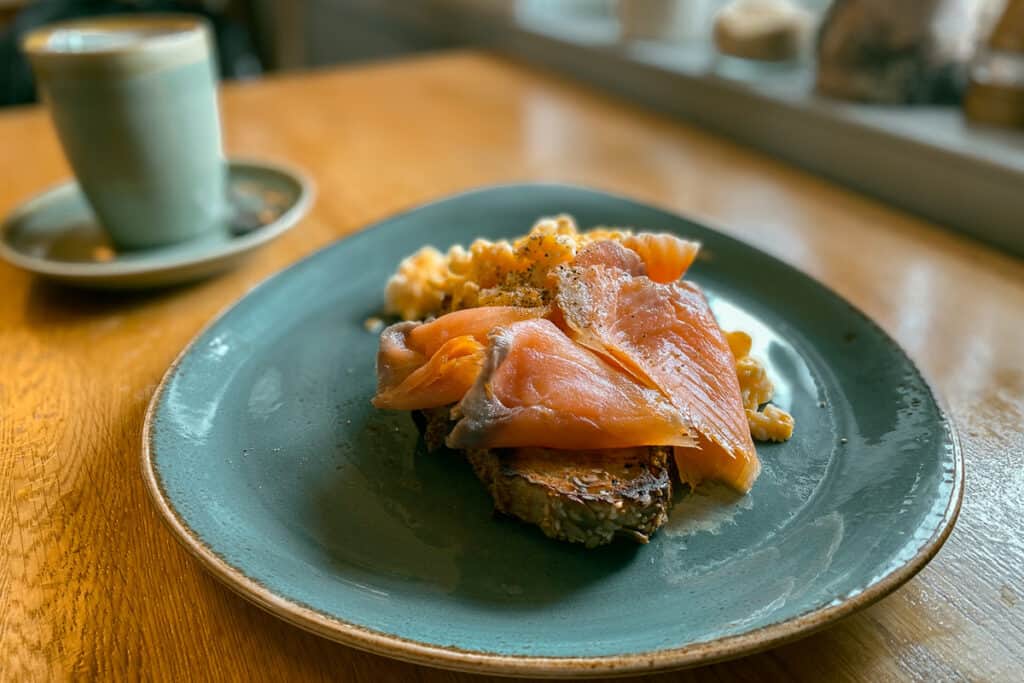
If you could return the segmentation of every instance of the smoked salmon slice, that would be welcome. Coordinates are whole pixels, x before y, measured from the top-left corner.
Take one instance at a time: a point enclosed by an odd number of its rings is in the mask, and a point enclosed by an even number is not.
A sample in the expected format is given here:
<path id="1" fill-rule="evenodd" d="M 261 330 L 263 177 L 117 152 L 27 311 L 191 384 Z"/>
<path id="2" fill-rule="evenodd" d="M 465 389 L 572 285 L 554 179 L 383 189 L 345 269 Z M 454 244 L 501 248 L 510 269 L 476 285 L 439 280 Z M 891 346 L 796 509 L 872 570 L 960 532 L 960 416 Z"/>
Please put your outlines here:
<path id="1" fill-rule="evenodd" d="M 647 276 L 656 283 L 670 283 L 679 280 L 694 261 L 700 249 L 700 243 L 685 240 L 668 233 L 639 233 L 622 238 L 621 244 L 639 255 L 645 266 Z"/>
<path id="2" fill-rule="evenodd" d="M 676 460 L 682 479 L 693 485 L 706 478 L 721 481 L 744 493 L 750 489 L 760 470 L 738 383 L 734 356 L 701 291 L 690 282 L 657 283 L 648 277 L 634 276 L 614 266 L 593 265 L 562 268 L 558 274 L 560 287 L 555 300 L 565 328 L 578 343 L 604 356 L 645 386 L 658 391 L 676 407 L 685 423 L 702 437 L 695 448 L 676 448 Z"/>
<path id="3" fill-rule="evenodd" d="M 402 321 L 382 331 L 377 359 L 378 391 L 372 402 L 376 407 L 402 410 L 425 409 L 458 402 L 472 385 L 482 365 L 484 347 L 488 334 L 494 327 L 541 316 L 547 313 L 546 309 L 497 306 L 457 311 L 425 323 Z"/>
<path id="4" fill-rule="evenodd" d="M 484 346 L 472 336 L 466 335 L 449 339 L 422 365 L 416 368 L 397 385 L 380 389 L 372 401 L 375 407 L 400 410 L 426 409 L 457 403 L 473 383 L 482 366 Z"/>
<path id="5" fill-rule="evenodd" d="M 535 318 L 492 330 L 482 371 L 453 414 L 459 420 L 448 437 L 447 445 L 453 449 L 531 447 L 563 449 L 610 449 L 643 446 L 695 446 L 695 440 L 679 411 L 657 391 L 643 386 L 628 375 L 575 342 L 549 320 Z"/>
<path id="6" fill-rule="evenodd" d="M 574 266 L 583 267 L 593 265 L 605 265 L 613 267 L 633 275 L 647 275 L 647 268 L 645 262 L 638 252 L 625 247 L 618 242 L 607 240 L 601 240 L 587 245 L 578 252 L 573 262 Z"/>

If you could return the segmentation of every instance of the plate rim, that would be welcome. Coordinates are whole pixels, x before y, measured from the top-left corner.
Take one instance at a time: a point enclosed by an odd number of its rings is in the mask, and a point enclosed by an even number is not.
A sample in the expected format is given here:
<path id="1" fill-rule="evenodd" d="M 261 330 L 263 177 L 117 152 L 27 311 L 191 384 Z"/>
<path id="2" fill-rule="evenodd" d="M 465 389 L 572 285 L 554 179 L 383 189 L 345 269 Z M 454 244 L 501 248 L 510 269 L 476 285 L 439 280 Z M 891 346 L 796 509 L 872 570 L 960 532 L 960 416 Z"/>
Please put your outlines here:
<path id="1" fill-rule="evenodd" d="M 192 337 L 164 373 L 146 408 L 142 432 L 141 468 L 145 487 L 160 516 L 180 544 L 225 586 L 243 598 L 288 623 L 340 644 L 415 664 L 479 674 L 557 678 L 587 678 L 603 676 L 628 676 L 700 666 L 760 652 L 807 636 L 886 597 L 918 573 L 934 557 L 950 535 L 960 513 L 964 491 L 965 467 L 959 433 L 943 397 L 907 351 L 865 312 L 820 280 L 783 260 L 722 230 L 717 223 L 702 216 L 691 220 L 671 208 L 597 188 L 567 183 L 513 182 L 477 187 L 424 202 L 388 215 L 355 232 L 340 237 L 274 273 L 224 307 Z M 592 656 L 566 657 L 502 654 L 426 643 L 351 623 L 280 595 L 237 568 L 214 551 L 179 515 L 166 493 L 155 464 L 154 428 L 157 410 L 167 385 L 200 338 L 247 298 L 284 273 L 351 238 L 364 235 L 392 221 L 436 204 L 490 191 L 526 187 L 558 188 L 600 194 L 694 221 L 728 239 L 739 242 L 802 274 L 845 304 L 876 329 L 907 358 L 935 401 L 952 454 L 953 484 L 939 525 L 911 558 L 856 595 L 841 602 L 811 610 L 793 618 L 734 635 L 680 646 L 636 653 Z"/>
<path id="2" fill-rule="evenodd" d="M 300 191 L 296 201 L 274 221 L 198 256 L 189 257 L 184 255 L 159 263 L 143 260 L 135 262 L 64 262 L 28 255 L 12 247 L 8 242 L 11 225 L 17 220 L 36 210 L 39 205 L 57 196 L 73 192 L 79 185 L 74 177 L 60 181 L 39 191 L 17 204 L 0 221 L 0 256 L 16 267 L 38 275 L 59 279 L 72 278 L 81 282 L 98 281 L 142 275 L 155 275 L 168 273 L 186 267 L 196 267 L 210 264 L 245 253 L 272 240 L 293 228 L 308 211 L 316 196 L 316 184 L 306 173 L 289 164 L 274 160 L 245 156 L 227 156 L 224 161 L 228 168 L 249 168 L 273 172 L 297 182 Z"/>

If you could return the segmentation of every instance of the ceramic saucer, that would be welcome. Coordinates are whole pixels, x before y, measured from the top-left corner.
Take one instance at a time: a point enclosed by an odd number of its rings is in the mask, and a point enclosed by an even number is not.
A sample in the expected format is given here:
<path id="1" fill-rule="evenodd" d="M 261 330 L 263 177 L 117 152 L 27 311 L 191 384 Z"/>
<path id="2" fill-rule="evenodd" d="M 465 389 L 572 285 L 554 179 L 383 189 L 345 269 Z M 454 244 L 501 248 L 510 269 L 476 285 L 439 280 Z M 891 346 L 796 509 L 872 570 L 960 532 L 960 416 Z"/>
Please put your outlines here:
<path id="1" fill-rule="evenodd" d="M 76 182 L 70 181 L 37 195 L 14 210 L 0 226 L 0 256 L 16 266 L 41 276 L 71 284 L 101 288 L 124 289 L 165 286 L 199 279 L 230 268 L 249 253 L 289 230 L 308 211 L 313 195 L 312 183 L 300 173 L 273 163 L 232 159 L 229 163 L 229 212 L 222 227 L 189 241 L 152 249 L 124 251 L 115 248 L 98 222 Z"/>

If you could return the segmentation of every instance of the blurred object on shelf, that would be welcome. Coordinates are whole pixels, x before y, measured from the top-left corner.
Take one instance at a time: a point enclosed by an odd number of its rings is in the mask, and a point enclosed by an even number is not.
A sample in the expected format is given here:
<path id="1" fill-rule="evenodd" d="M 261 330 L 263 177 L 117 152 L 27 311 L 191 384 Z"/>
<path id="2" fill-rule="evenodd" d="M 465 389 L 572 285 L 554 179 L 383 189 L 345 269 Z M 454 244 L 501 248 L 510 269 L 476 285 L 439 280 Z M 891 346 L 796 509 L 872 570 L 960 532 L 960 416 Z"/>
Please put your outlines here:
<path id="1" fill-rule="evenodd" d="M 995 25 L 987 42 L 988 46 L 993 49 L 1020 54 L 1024 53 L 1024 3 L 1020 0 L 1009 0 Z"/>
<path id="2" fill-rule="evenodd" d="M 985 123 L 1009 127 L 1024 128 L 1024 0 L 1010 0 L 985 46 L 981 48 L 971 67 L 969 87 L 964 104 L 965 114 L 971 122 Z"/>
<path id="3" fill-rule="evenodd" d="M 789 0 L 733 0 L 716 14 L 714 22 L 714 42 L 719 52 L 731 56 L 760 61 L 786 61 L 796 59 L 809 42 L 812 25 L 812 15 Z"/>
<path id="4" fill-rule="evenodd" d="M 888 0 L 836 0 L 826 15 L 818 35 L 816 88 L 819 93 L 844 99 L 891 104 L 934 103 L 959 103 L 966 88 L 968 63 L 991 22 L 1005 4 L 1005 0 L 918 0 L 911 2 L 892 2 Z"/>
<path id="5" fill-rule="evenodd" d="M 681 32 L 678 27 L 681 5 L 675 0 L 620 0 L 617 5 L 620 29 L 620 39 L 624 41 L 645 40 L 674 40 L 680 37 Z"/>
<path id="6" fill-rule="evenodd" d="M 620 40 L 624 42 L 635 41 L 657 41 L 674 42 L 694 38 L 706 38 L 710 18 L 719 2 L 715 0 L 619 0 L 617 7 L 620 30 Z"/>

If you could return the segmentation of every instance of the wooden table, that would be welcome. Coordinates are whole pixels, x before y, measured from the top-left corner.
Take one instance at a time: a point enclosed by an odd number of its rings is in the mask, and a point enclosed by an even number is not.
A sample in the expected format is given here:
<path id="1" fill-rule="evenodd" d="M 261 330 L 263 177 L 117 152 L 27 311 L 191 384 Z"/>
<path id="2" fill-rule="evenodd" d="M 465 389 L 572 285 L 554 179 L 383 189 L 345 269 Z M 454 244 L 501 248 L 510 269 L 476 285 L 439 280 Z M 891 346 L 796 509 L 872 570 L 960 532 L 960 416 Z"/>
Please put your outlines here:
<path id="1" fill-rule="evenodd" d="M 613 190 L 706 219 L 822 280 L 874 317 L 910 352 L 945 395 L 961 431 L 967 464 L 966 494 L 959 524 L 938 557 L 895 595 L 819 634 L 764 654 L 677 675 L 684 680 L 756 679 L 768 674 L 795 680 L 1020 680 L 1024 658 L 1024 263 L 706 133 L 570 83 L 494 57 L 473 53 L 454 54 L 228 86 L 223 97 L 228 146 L 233 153 L 280 158 L 305 168 L 320 185 L 316 207 L 296 229 L 229 275 L 186 288 L 146 295 L 96 294 L 56 288 L 0 263 L 0 612 L 0 680 L 199 678 L 254 680 L 472 680 L 469 676 L 425 669 L 363 653 L 304 633 L 251 606 L 212 579 L 176 542 L 157 516 L 143 488 L 138 465 L 144 407 L 168 364 L 201 326 L 254 285 L 311 251 L 400 209 L 473 186 L 526 179 L 567 181 Z M 0 114 L 0 211 L 68 175 L 49 122 L 40 109 L 22 109 Z"/>

